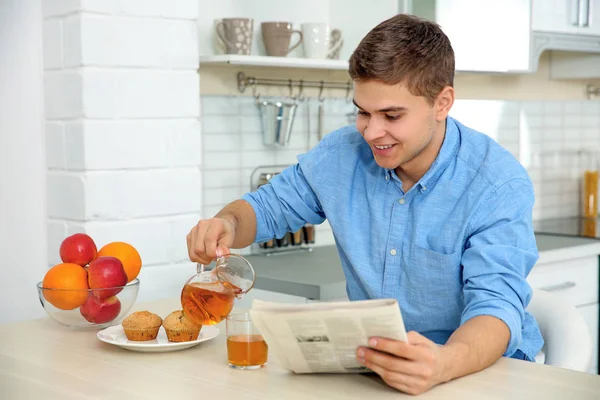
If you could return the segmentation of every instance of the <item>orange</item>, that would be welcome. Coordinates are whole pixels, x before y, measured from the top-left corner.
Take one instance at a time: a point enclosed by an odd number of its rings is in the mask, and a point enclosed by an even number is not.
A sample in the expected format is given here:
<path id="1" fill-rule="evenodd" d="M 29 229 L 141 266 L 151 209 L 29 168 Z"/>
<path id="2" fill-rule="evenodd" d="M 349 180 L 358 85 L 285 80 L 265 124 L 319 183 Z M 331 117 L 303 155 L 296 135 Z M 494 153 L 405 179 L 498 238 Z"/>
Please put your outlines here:
<path id="1" fill-rule="evenodd" d="M 111 256 L 119 259 L 122 263 L 128 278 L 128 282 L 130 282 L 138 276 L 142 266 L 142 261 L 139 253 L 136 248 L 129 244 L 124 242 L 112 242 L 107 244 L 99 250 L 97 255 L 98 257 Z"/>
<path id="2" fill-rule="evenodd" d="M 82 266 L 72 263 L 62 263 L 54 266 L 47 271 L 42 283 L 42 287 L 48 289 L 58 289 L 56 290 L 43 290 L 43 295 L 46 300 L 57 308 L 64 310 L 72 310 L 82 305 L 88 299 L 88 293 L 87 272 Z"/>

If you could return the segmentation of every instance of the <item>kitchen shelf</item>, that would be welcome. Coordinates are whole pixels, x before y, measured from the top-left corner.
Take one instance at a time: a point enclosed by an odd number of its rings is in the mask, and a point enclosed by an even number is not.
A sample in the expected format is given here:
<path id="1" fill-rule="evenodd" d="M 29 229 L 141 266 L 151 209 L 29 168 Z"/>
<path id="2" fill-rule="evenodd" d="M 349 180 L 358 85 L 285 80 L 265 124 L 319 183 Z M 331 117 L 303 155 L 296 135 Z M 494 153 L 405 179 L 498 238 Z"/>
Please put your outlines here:
<path id="1" fill-rule="evenodd" d="M 246 55 L 206 55 L 200 57 L 200 66 L 205 65 L 221 65 L 225 64 L 243 66 L 281 67 L 288 68 L 318 69 L 333 70 L 348 70 L 348 62 L 344 60 L 316 59 L 285 57 L 258 56 Z"/>

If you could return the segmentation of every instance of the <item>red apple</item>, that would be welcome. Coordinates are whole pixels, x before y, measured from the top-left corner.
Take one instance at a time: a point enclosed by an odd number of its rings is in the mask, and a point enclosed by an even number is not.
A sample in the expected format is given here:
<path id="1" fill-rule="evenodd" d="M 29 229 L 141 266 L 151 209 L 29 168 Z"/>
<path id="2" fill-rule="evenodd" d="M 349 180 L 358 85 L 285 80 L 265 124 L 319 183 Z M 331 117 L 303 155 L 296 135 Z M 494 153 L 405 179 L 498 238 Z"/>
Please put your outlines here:
<path id="1" fill-rule="evenodd" d="M 105 289 L 103 290 L 93 290 L 93 294 L 100 299 L 113 296 L 119 293 L 123 289 L 118 287 L 127 285 L 127 276 L 122 263 L 117 257 L 104 256 L 96 259 L 91 262 L 88 267 L 88 282 L 90 289 Z"/>
<path id="2" fill-rule="evenodd" d="M 64 239 L 60 246 L 60 250 L 59 251 L 61 259 L 64 263 L 74 263 L 82 266 L 86 265 L 96 258 L 97 252 L 97 248 L 91 237 L 83 233 L 77 233 Z"/>
<path id="3" fill-rule="evenodd" d="M 81 314 L 88 322 L 100 324 L 112 321 L 117 317 L 121 309 L 121 303 L 115 295 L 107 298 L 101 299 L 91 294 L 90 294 L 87 300 L 80 308 Z"/>

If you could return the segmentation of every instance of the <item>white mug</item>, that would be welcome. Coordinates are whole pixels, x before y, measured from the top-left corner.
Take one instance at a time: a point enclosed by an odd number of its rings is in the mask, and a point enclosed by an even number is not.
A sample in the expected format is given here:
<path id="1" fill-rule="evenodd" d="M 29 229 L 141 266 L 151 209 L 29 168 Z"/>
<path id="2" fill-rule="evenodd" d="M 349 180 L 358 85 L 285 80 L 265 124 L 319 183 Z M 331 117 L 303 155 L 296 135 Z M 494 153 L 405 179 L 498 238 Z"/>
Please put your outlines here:
<path id="1" fill-rule="evenodd" d="M 332 29 L 328 23 L 304 23 L 301 25 L 303 37 L 303 44 L 304 54 L 306 58 L 321 59 L 331 58 L 338 52 L 343 43 L 341 31 L 337 29 Z"/>

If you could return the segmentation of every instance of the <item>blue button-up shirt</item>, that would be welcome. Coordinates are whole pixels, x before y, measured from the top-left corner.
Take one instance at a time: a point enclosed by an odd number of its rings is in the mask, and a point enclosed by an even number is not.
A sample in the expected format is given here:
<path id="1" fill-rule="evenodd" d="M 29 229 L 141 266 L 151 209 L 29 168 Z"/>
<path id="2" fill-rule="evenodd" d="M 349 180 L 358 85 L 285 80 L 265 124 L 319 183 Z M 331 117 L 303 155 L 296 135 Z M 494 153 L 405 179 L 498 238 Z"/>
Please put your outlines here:
<path id="1" fill-rule="evenodd" d="M 298 157 L 298 164 L 288 168 L 253 193 L 246 194 L 243 198 L 251 204 L 257 216 L 257 243 L 298 230 L 306 223 L 318 224 L 327 219 L 332 229 L 346 279 L 348 297 L 352 300 L 395 298 L 399 303 L 406 328 L 420 333 L 442 345 L 459 326 L 475 316 L 491 315 L 505 322 L 512 334 L 504 356 L 509 356 L 519 349 L 533 360 L 544 343 L 535 320 L 525 309 L 533 294 L 525 279 L 537 260 L 538 254 L 532 225 L 533 185 L 526 171 L 514 157 L 489 137 L 464 126 L 448 117 L 444 141 L 437 158 L 422 178 L 405 193 L 396 172 L 378 166 L 368 145 L 354 126 L 345 127 L 329 134 L 313 149 Z"/>

